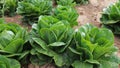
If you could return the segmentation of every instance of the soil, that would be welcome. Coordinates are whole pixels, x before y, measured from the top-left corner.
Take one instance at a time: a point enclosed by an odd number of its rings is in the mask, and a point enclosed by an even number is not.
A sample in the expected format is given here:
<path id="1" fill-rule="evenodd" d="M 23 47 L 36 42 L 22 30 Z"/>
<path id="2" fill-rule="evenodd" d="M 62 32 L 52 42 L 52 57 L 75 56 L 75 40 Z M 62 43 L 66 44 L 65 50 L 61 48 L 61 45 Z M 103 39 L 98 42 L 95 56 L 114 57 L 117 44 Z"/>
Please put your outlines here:
<path id="1" fill-rule="evenodd" d="M 101 11 L 102 13 L 103 8 L 107 7 L 108 5 L 117 1 L 118 0 L 89 0 L 89 4 L 83 5 L 77 5 L 76 8 L 79 14 L 78 20 L 79 24 L 79 26 L 84 25 L 86 23 L 90 23 L 98 27 L 100 27 L 100 20 L 99 20 L 101 16 Z M 16 17 L 5 17 L 5 20 L 8 22 L 15 22 L 23 26 L 20 19 L 22 17 L 19 15 L 14 16 Z M 119 55 L 120 57 L 120 44 L 119 40 L 120 42 L 120 37 L 119 36 L 115 36 L 115 44 L 119 49 L 118 57 Z M 48 68 L 50 67 L 46 67 L 44 68 Z M 40 67 L 35 67 L 38 68 Z"/>

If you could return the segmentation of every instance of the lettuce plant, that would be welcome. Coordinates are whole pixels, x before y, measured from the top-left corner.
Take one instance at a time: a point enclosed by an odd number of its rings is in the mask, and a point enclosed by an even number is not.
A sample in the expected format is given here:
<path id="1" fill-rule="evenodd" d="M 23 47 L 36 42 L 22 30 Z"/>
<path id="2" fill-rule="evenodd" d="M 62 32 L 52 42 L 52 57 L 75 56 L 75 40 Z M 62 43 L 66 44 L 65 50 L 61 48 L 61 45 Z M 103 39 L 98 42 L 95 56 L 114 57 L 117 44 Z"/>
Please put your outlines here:
<path id="1" fill-rule="evenodd" d="M 117 49 L 114 45 L 114 39 L 113 34 L 110 30 L 103 28 L 98 28 L 89 24 L 85 24 L 87 25 L 82 26 L 78 29 L 77 29 L 75 34 L 74 35 L 74 39 L 71 46 L 68 48 L 79 57 L 78 59 L 74 60 L 74 63 L 72 64 L 73 68 L 118 68 L 120 63 L 120 59 L 115 55 L 115 53 L 117 50 Z"/>
<path id="2" fill-rule="evenodd" d="M 13 59 L 6 58 L 5 56 L 0 55 L 0 68 L 21 68 L 20 64 L 17 60 Z"/>
<path id="3" fill-rule="evenodd" d="M 57 4 L 60 5 L 65 6 L 69 6 L 74 7 L 75 5 L 75 4 L 74 0 L 56 0 Z"/>
<path id="4" fill-rule="evenodd" d="M 120 34 L 120 25 L 119 27 L 120 23 L 120 9 L 119 5 L 120 7 L 120 2 L 115 2 L 117 3 L 112 4 L 106 8 L 103 9 L 102 16 L 100 20 L 101 20 L 103 27 L 104 27 L 108 28 L 112 30 L 114 34 Z"/>
<path id="5" fill-rule="evenodd" d="M 88 1 L 90 0 L 73 0 L 78 4 L 88 4 Z"/>
<path id="6" fill-rule="evenodd" d="M 20 60 L 24 58 L 25 58 L 25 57 L 29 52 L 25 50 L 22 49 L 27 46 L 24 46 L 24 45 L 27 41 L 27 33 L 26 29 L 24 29 L 18 25 L 13 23 L 7 23 L 9 24 L 1 23 L 0 26 L 0 55 L 5 55 L 3 56 L 14 58 Z"/>
<path id="7" fill-rule="evenodd" d="M 78 4 L 88 4 L 88 0 L 55 0 L 58 5 L 67 6 L 75 6 L 76 2 Z"/>
<path id="8" fill-rule="evenodd" d="M 118 67 L 120 63 L 120 59 L 116 56 L 115 51 L 116 53 L 117 49 L 114 45 L 114 38 L 113 34 L 110 30 L 103 28 L 98 28 L 90 24 L 87 24 L 74 31 L 71 27 L 69 22 L 62 20 L 61 21 L 53 16 L 40 16 L 39 19 L 38 24 L 34 24 L 30 33 L 30 40 L 29 40 L 33 48 L 32 49 L 30 53 L 31 53 L 31 57 L 30 60 L 33 64 L 37 64 L 42 65 L 47 63 L 51 63 L 55 64 L 58 68 L 71 68 L 71 66 L 74 68 L 112 68 L 118 68 Z"/>
<path id="9" fill-rule="evenodd" d="M 17 13 L 23 16 L 23 22 L 25 22 L 31 24 L 38 22 L 37 21 L 39 16 L 42 15 L 50 15 L 52 10 L 52 1 L 50 0 L 24 0 L 18 3 Z"/>
<path id="10" fill-rule="evenodd" d="M 57 6 L 58 7 L 54 9 L 54 16 L 60 20 L 65 20 L 69 22 L 72 27 L 76 25 L 78 25 L 77 19 L 79 15 L 76 10 L 72 7 L 68 6 L 59 6 L 61 5 Z"/>
<path id="11" fill-rule="evenodd" d="M 34 65 L 34 62 L 36 65 L 36 63 L 40 65 L 47 63 L 52 63 L 56 65 L 58 67 L 65 68 L 69 68 L 70 64 L 72 63 L 70 59 L 69 61 L 69 55 L 68 46 L 69 46 L 72 39 L 73 29 L 71 28 L 69 23 L 65 21 L 60 21 L 57 19 L 51 16 L 41 16 L 40 15 L 38 24 L 34 24 L 32 28 L 31 34 L 30 38 L 31 37 L 30 41 L 33 48 L 31 51 L 32 56 L 31 57 L 31 61 Z"/>
<path id="12" fill-rule="evenodd" d="M 19 1 L 16 0 L 1 0 L 0 3 L 0 15 L 1 17 L 4 12 L 4 15 L 12 16 L 15 15 L 16 10 L 17 6 L 17 2 Z"/>

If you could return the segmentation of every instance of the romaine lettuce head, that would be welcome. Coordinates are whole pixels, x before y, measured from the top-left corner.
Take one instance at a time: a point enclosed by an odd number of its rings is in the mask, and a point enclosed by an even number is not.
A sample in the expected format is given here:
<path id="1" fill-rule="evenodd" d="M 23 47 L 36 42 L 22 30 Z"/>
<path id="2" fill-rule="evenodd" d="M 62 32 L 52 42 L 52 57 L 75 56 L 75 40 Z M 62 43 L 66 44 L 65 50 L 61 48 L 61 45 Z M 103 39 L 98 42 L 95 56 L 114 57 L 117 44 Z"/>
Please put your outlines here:
<path id="1" fill-rule="evenodd" d="M 57 8 L 54 9 L 54 15 L 57 19 L 61 20 L 65 20 L 69 22 L 72 27 L 76 25 L 78 25 L 77 19 L 79 15 L 75 9 L 76 8 L 74 8 L 70 6 L 64 6 L 58 5 Z"/>
<path id="2" fill-rule="evenodd" d="M 40 15 L 51 15 L 52 9 L 52 0 L 24 0 L 18 3 L 17 13 L 23 16 L 23 22 L 27 23 L 33 25 L 31 24 L 36 23 Z"/>
<path id="3" fill-rule="evenodd" d="M 0 0 L 0 15 L 1 17 L 4 11 L 4 14 L 10 16 L 14 16 L 16 13 L 15 14 L 16 10 L 18 1 L 16 0 Z"/>
<path id="4" fill-rule="evenodd" d="M 86 66 L 86 68 L 95 68 L 93 67 L 100 68 L 111 68 L 115 67 L 118 68 L 118 67 L 120 63 L 120 59 L 116 56 L 115 52 L 118 50 L 117 47 L 114 46 L 114 37 L 112 31 L 104 28 L 98 28 L 90 24 L 87 24 L 82 26 L 78 29 L 76 29 L 76 33 L 74 35 L 74 42 L 69 48 L 70 50 L 78 56 L 80 57 L 79 59 L 75 60 L 73 64 L 71 65 L 76 68 L 78 67 L 82 67 Z M 118 61 L 115 60 L 117 59 Z M 110 59 L 107 59 L 108 58 Z M 105 64 L 107 65 L 104 65 Z M 113 64 L 115 65 L 112 65 Z"/>
<path id="5" fill-rule="evenodd" d="M 39 20 L 38 24 L 33 25 L 33 28 L 31 32 L 31 37 L 30 41 L 33 48 L 31 51 L 32 57 L 31 56 L 31 61 L 32 63 L 36 63 L 41 65 L 42 64 L 49 63 L 53 63 L 58 66 L 60 67 L 65 66 L 67 68 L 66 66 L 70 67 L 68 66 L 70 66 L 70 62 L 68 61 L 71 61 L 67 58 L 69 58 L 67 54 L 68 54 L 68 50 L 67 52 L 68 46 L 69 46 L 72 39 L 73 34 L 73 30 L 68 22 L 64 21 L 60 21 L 57 19 L 51 16 L 43 16 L 39 18 Z"/>
<path id="6" fill-rule="evenodd" d="M 13 23 L 9 23 L 5 24 L 6 23 L 1 23 L 0 26 L 0 55 L 3 55 L 7 57 L 12 57 L 18 59 L 22 59 L 27 53 L 28 55 L 28 52 L 24 50 L 23 51 L 24 45 L 27 41 L 27 33 L 26 29 L 23 28 L 18 25 Z"/>
<path id="7" fill-rule="evenodd" d="M 120 25 L 119 27 L 120 23 L 120 9 L 119 5 L 120 7 L 120 3 L 118 0 L 118 2 L 111 4 L 106 8 L 103 9 L 102 15 L 101 19 L 100 19 L 103 26 L 104 27 L 108 28 L 112 30 L 114 34 L 120 34 Z"/>

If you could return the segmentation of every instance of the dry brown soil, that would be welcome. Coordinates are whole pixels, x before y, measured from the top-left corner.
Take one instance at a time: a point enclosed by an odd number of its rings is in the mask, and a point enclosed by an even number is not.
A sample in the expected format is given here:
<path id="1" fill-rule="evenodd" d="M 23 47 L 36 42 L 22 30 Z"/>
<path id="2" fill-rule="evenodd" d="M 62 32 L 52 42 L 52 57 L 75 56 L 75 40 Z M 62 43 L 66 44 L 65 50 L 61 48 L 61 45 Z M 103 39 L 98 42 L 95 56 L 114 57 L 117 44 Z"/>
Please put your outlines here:
<path id="1" fill-rule="evenodd" d="M 79 14 L 80 14 L 78 18 L 79 26 L 80 26 L 86 23 L 91 23 L 96 26 L 100 27 L 100 20 L 99 20 L 101 16 L 101 13 L 103 9 L 104 8 L 110 4 L 115 2 L 118 0 L 89 0 L 89 4 L 85 5 L 80 5 L 76 6 L 76 8 Z M 21 19 L 20 21 L 21 16 L 18 15 L 14 17 L 6 17 L 6 21 L 9 22 L 15 22 L 23 26 L 21 23 Z M 120 37 L 119 36 L 115 36 L 115 44 L 119 49 L 120 51 L 120 43 L 119 40 L 120 42 Z M 53 68 L 51 67 L 42 67 L 45 68 Z M 119 50 L 118 56 L 120 56 L 120 52 Z M 40 68 L 38 66 L 34 68 Z M 32 67 L 33 66 L 29 67 L 32 68 Z"/>

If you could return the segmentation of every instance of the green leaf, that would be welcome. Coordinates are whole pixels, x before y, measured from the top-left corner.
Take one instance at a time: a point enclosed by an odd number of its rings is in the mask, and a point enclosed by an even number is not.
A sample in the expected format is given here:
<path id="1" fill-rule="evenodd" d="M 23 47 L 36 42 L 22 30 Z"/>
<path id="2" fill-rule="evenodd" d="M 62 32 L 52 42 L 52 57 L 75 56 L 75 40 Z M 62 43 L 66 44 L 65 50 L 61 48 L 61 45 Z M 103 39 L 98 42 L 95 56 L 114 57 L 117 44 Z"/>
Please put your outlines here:
<path id="1" fill-rule="evenodd" d="M 96 44 L 93 44 L 89 41 L 82 39 L 81 41 L 81 45 L 80 46 L 87 49 L 88 49 L 92 54 L 95 48 L 96 48 Z"/>
<path id="2" fill-rule="evenodd" d="M 0 41 L 1 47 L 5 47 L 4 48 L 10 43 L 13 38 L 14 38 L 15 34 L 11 31 L 4 30 L 4 32 L 3 30 L 1 34 L 0 32 Z"/>
<path id="3" fill-rule="evenodd" d="M 98 33 L 97 33 L 95 37 L 96 41 L 96 42 L 100 42 L 96 40 L 103 38 L 104 38 L 108 41 L 111 42 L 112 45 L 114 42 L 114 38 L 113 34 L 110 30 L 102 28 L 101 28 Z"/>
<path id="4" fill-rule="evenodd" d="M 56 65 L 60 67 L 61 67 L 65 64 L 62 56 L 60 55 L 54 55 L 53 59 L 54 59 Z"/>
<path id="5" fill-rule="evenodd" d="M 4 50 L 8 52 L 9 53 L 14 53 L 21 52 L 23 48 L 23 42 L 25 42 L 21 39 L 17 39 L 13 41 L 2 50 Z"/>
<path id="6" fill-rule="evenodd" d="M 11 68 L 21 68 L 21 65 L 20 64 L 17 60 L 13 59 L 8 60 L 10 61 L 10 64 Z"/>
<path id="7" fill-rule="evenodd" d="M 102 58 L 100 57 L 107 55 L 105 54 L 113 53 L 117 51 L 115 47 L 105 47 L 97 46 L 94 51 L 93 53 L 94 57 L 94 59 L 97 59 Z"/>
<path id="8" fill-rule="evenodd" d="M 39 18 L 38 25 L 39 29 L 44 28 L 50 28 L 51 26 L 59 21 L 58 19 L 53 17 L 54 16 L 40 16 Z"/>
<path id="9" fill-rule="evenodd" d="M 14 39 L 21 38 L 26 42 L 26 40 L 27 34 L 26 29 L 22 29 L 18 31 L 15 36 Z"/>
<path id="10" fill-rule="evenodd" d="M 42 28 L 39 33 L 42 40 L 43 39 L 47 44 L 55 42 L 57 39 L 57 38 L 54 32 L 51 30 L 47 28 Z"/>
<path id="11" fill-rule="evenodd" d="M 38 52 L 34 49 L 33 48 L 30 52 L 31 55 L 36 55 L 37 53 Z"/>
<path id="12" fill-rule="evenodd" d="M 69 6 L 73 7 L 77 4 L 73 1 L 75 0 L 58 0 L 57 3 L 59 5 L 65 6 Z"/>
<path id="13" fill-rule="evenodd" d="M 20 60 L 26 56 L 31 52 L 28 51 L 24 51 L 26 52 L 20 53 L 20 55 L 19 60 Z"/>
<path id="14" fill-rule="evenodd" d="M 98 61 L 100 62 L 100 66 L 97 68 L 119 68 L 119 64 L 118 64 L 114 62 L 107 61 L 103 60 Z"/>
<path id="15" fill-rule="evenodd" d="M 113 62 L 120 64 L 120 57 L 113 53 L 114 54 L 107 54 L 106 56 L 102 56 L 99 60 L 103 60 Z"/>
<path id="16" fill-rule="evenodd" d="M 20 64 L 17 60 L 13 59 L 6 58 L 5 56 L 0 55 L 0 68 L 21 68 L 21 65 Z"/>
<path id="17" fill-rule="evenodd" d="M 0 62 L 3 64 L 0 64 L 1 67 L 6 68 L 10 68 L 10 66 L 9 59 L 8 59 L 5 57 L 0 55 Z"/>
<path id="18" fill-rule="evenodd" d="M 57 54 L 53 51 L 51 50 L 46 50 L 38 48 L 35 48 L 35 50 L 39 53 L 52 57 L 55 55 Z"/>
<path id="19" fill-rule="evenodd" d="M 80 55 L 81 55 L 83 54 L 70 47 L 68 48 L 74 53 Z"/>
<path id="20" fill-rule="evenodd" d="M 4 63 L 0 61 L 0 68 L 6 68 L 5 64 Z"/>
<path id="21" fill-rule="evenodd" d="M 88 63 L 100 65 L 99 61 L 95 60 L 90 60 L 92 59 L 88 60 L 86 60 L 84 61 Z"/>
<path id="22" fill-rule="evenodd" d="M 93 68 L 93 65 L 88 63 L 77 61 L 76 61 L 71 65 L 75 68 Z"/>
<path id="23" fill-rule="evenodd" d="M 3 18 L 0 18 L 0 24 L 6 23 L 5 22 Z"/>
<path id="24" fill-rule="evenodd" d="M 31 38 L 44 49 L 47 50 L 48 49 L 47 45 L 44 41 L 39 38 Z"/>
<path id="25" fill-rule="evenodd" d="M 57 47 L 67 45 L 63 42 L 55 42 L 51 44 L 48 45 L 52 47 Z"/>

